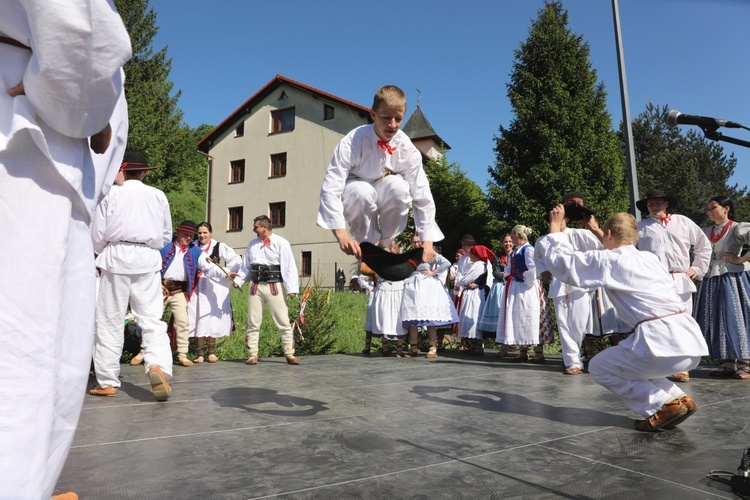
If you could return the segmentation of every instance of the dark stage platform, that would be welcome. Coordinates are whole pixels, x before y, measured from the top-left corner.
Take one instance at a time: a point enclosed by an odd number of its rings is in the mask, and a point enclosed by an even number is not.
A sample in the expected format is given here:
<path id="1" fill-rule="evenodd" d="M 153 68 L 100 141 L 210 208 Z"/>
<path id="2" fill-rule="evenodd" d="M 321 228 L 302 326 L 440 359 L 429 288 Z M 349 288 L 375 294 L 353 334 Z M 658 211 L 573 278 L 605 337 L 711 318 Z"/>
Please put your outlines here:
<path id="1" fill-rule="evenodd" d="M 585 375 L 563 376 L 560 358 L 550 358 L 544 366 L 499 361 L 491 352 L 480 358 L 451 353 L 436 360 L 335 355 L 304 358 L 301 366 L 288 366 L 283 358 L 265 359 L 253 367 L 237 361 L 174 368 L 173 396 L 167 403 L 155 403 L 142 367 L 122 366 L 123 385 L 117 398 L 87 396 L 76 439 L 56 491 L 76 491 L 82 499 L 241 499 L 281 497 L 295 499 L 413 499 L 558 498 L 581 499 L 695 499 L 734 498 L 728 486 L 704 478 L 711 469 L 736 471 L 744 449 L 750 445 L 750 382 L 708 378 L 709 365 L 697 368 L 684 388 L 698 403 L 700 410 L 677 429 L 650 434 L 633 431 L 633 416 L 616 398 Z"/>

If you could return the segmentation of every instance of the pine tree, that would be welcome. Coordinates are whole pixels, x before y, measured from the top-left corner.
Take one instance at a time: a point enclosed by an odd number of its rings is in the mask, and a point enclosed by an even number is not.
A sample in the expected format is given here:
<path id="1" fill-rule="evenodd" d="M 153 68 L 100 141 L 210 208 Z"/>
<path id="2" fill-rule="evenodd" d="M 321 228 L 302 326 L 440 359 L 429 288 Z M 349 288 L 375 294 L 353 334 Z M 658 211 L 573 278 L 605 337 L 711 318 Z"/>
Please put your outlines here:
<path id="1" fill-rule="evenodd" d="M 549 2 L 539 12 L 529 31 L 529 37 L 515 53 L 515 61 L 507 93 L 516 116 L 507 128 L 500 126 L 500 135 L 496 139 L 496 166 L 489 168 L 488 199 L 490 208 L 499 221 L 507 227 L 520 223 L 533 228 L 539 235 L 547 232 L 545 213 L 559 201 L 566 192 L 577 191 L 583 194 L 587 205 L 598 210 L 601 217 L 620 211 L 627 211 L 628 205 L 622 147 L 613 129 L 610 115 L 606 109 L 606 93 L 603 83 L 597 83 L 597 76 L 589 61 L 589 47 L 581 36 L 573 34 L 567 26 L 567 13 L 559 2 Z"/>
<path id="2" fill-rule="evenodd" d="M 153 42 L 158 30 L 155 11 L 148 7 L 148 0 L 115 0 L 115 4 L 130 35 L 133 53 L 133 57 L 124 67 L 126 75 L 125 90 L 129 114 L 129 127 L 128 148 L 143 151 L 150 163 L 160 168 L 149 172 L 146 179 L 147 183 L 164 191 L 170 203 L 174 225 L 188 218 L 200 223 L 205 215 L 207 159 L 196 152 L 196 145 L 208 126 L 193 129 L 183 123 L 183 113 L 178 105 L 181 91 L 174 91 L 174 84 L 169 79 L 171 60 L 167 55 L 167 46 L 154 53 Z"/>

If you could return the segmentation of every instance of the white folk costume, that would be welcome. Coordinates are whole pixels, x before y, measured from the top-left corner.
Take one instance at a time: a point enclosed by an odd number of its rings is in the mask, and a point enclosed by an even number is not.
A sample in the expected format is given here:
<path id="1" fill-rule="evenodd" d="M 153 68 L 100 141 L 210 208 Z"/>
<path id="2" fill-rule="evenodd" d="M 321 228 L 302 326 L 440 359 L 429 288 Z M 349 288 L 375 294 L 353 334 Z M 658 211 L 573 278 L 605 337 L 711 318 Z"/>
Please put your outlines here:
<path id="1" fill-rule="evenodd" d="M 734 264 L 721 259 L 726 252 L 739 257 L 742 251 L 742 244 L 750 244 L 750 223 L 739 223 L 728 219 L 724 224 L 704 229 L 712 247 L 712 252 L 709 268 L 698 291 L 694 315 L 702 330 L 712 358 L 750 360 L 750 282 L 742 264 Z"/>
<path id="2" fill-rule="evenodd" d="M 88 139 L 106 127 L 123 92 L 122 67 L 131 56 L 130 40 L 116 9 L 106 1 L 73 0 L 64 2 L 6 0 L 0 4 L 0 211 L 6 229 L 12 236 L 2 247 L 0 255 L 6 264 L 0 289 L 0 319 L 5 337 L 13 342 L 12 354 L 0 357 L 0 495 L 10 498 L 50 498 L 66 458 L 74 435 L 84 397 L 93 342 L 95 295 L 94 255 L 90 234 L 91 215 L 103 192 L 111 184 L 117 171 L 107 172 L 109 162 L 94 163 Z M 26 94 L 13 96 L 5 92 L 23 82 Z"/>
<path id="3" fill-rule="evenodd" d="M 455 307 L 443 283 L 440 279 L 440 274 L 446 271 L 451 266 L 450 262 L 438 253 L 435 261 L 430 263 L 420 263 L 412 275 L 404 281 L 403 297 L 400 308 L 400 316 L 404 326 L 445 326 L 455 324 L 458 320 Z M 429 272 L 434 274 L 426 274 L 422 272 Z"/>
<path id="4" fill-rule="evenodd" d="M 493 282 L 485 302 L 482 314 L 478 327 L 482 332 L 490 332 L 493 337 L 496 331 L 503 300 L 504 300 L 505 278 L 505 270 L 509 262 L 508 255 L 503 255 L 504 249 L 500 248 L 500 253 L 496 254 L 492 262 L 492 266 Z"/>
<path id="5" fill-rule="evenodd" d="M 496 342 L 507 345 L 532 346 L 539 344 L 540 330 L 540 299 L 541 295 L 534 257 L 534 247 L 528 243 L 522 246 L 515 248 L 510 257 L 510 265 L 505 268 L 505 298 L 500 312 L 498 325 L 496 331 Z"/>
<path id="6" fill-rule="evenodd" d="M 172 373 L 172 359 L 166 324 L 162 321 L 163 305 L 160 271 L 162 263 L 160 249 L 171 240 L 172 227 L 169 203 L 164 193 L 135 179 L 130 179 L 121 186 L 114 186 L 97 208 L 92 226 L 94 248 L 98 252 L 97 265 L 102 271 L 96 313 L 96 340 L 94 352 L 94 362 L 97 380 L 100 387 L 120 387 L 119 373 L 123 344 L 123 324 L 129 303 L 141 331 L 146 374 L 154 366 L 159 366 L 168 378 Z"/>
<path id="7" fill-rule="evenodd" d="M 382 337 L 387 340 L 391 340 L 402 339 L 406 337 L 407 331 L 403 324 L 400 314 L 401 305 L 404 288 L 404 281 L 390 281 L 382 279 L 378 279 L 373 295 L 372 304 L 372 334 L 376 337 Z"/>
<path id="8" fill-rule="evenodd" d="M 251 281 L 249 290 L 246 338 L 250 357 L 258 356 L 259 335 L 263 314 L 263 304 L 267 303 L 273 319 L 281 338 L 284 355 L 288 358 L 294 356 L 294 342 L 287 304 L 282 288 L 282 283 L 287 295 L 299 293 L 299 276 L 291 247 L 287 239 L 272 233 L 267 239 L 256 238 L 249 243 L 244 255 L 243 262 L 236 281 L 240 286 L 246 281 Z"/>
<path id="9" fill-rule="evenodd" d="M 189 331 L 189 337 L 207 337 L 220 338 L 230 335 L 234 325 L 233 321 L 230 294 L 232 283 L 224 276 L 215 279 L 202 274 L 198 279 L 198 283 L 191 299 L 188 303 Z M 212 258 L 217 257 L 224 260 L 226 269 L 231 272 L 237 272 L 242 264 L 242 258 L 227 245 L 211 239 L 208 245 L 198 247 L 208 256 Z"/>
<path id="10" fill-rule="evenodd" d="M 688 314 L 692 314 L 693 299 L 692 294 L 697 290 L 694 282 L 684 273 L 690 266 L 697 274 L 697 280 L 701 280 L 708 269 L 711 253 L 711 245 L 708 239 L 700 227 L 687 217 L 677 214 L 670 214 L 663 220 L 651 217 L 639 222 L 638 227 L 639 238 L 638 245 L 639 250 L 648 251 L 655 254 L 672 276 L 676 290 L 686 305 Z M 690 260 L 691 248 L 694 256 L 691 264 Z"/>
<path id="11" fill-rule="evenodd" d="M 685 395 L 667 376 L 694 368 L 708 352 L 697 324 L 686 312 L 685 305 L 674 290 L 671 278 L 655 255 L 647 252 L 639 252 L 632 244 L 611 250 L 576 252 L 563 233 L 553 233 L 540 239 L 537 243 L 547 269 L 564 283 L 583 288 L 605 288 L 621 319 L 633 329 L 634 333 L 617 345 L 597 354 L 589 363 L 589 371 L 593 379 L 620 397 L 632 411 L 647 418 L 659 410 L 667 402 Z"/>
<path id="12" fill-rule="evenodd" d="M 422 155 L 405 133 L 399 129 L 389 144 L 380 141 L 372 125 L 365 125 L 354 129 L 342 139 L 336 148 L 322 184 L 317 224 L 324 229 L 343 229 L 349 224 L 352 236 L 358 242 L 366 241 L 387 248 L 406 227 L 410 203 L 412 207 L 416 231 L 422 241 L 439 241 L 445 238 L 435 222 L 435 205 L 426 175 L 422 167 Z"/>
<path id="13" fill-rule="evenodd" d="M 458 315 L 457 333 L 459 337 L 471 339 L 482 339 L 482 334 L 478 327 L 479 320 L 484 306 L 485 298 L 485 287 L 487 276 L 487 267 L 485 261 L 480 260 L 471 262 L 469 269 L 464 273 L 459 275 L 456 283 L 463 288 L 460 297 L 460 305 Z M 477 285 L 474 287 L 468 287 L 472 284 Z"/>
<path id="14" fill-rule="evenodd" d="M 594 332 L 594 311 L 592 311 L 592 299 L 596 292 L 586 289 L 566 284 L 558 279 L 553 277 L 550 284 L 548 297 L 553 300 L 555 310 L 564 366 L 568 368 L 584 368 L 580 353 L 580 348 L 587 333 Z M 575 250 L 582 251 L 601 249 L 601 243 L 589 229 L 565 228 L 563 234 Z M 538 273 L 546 271 L 540 251 L 535 250 L 535 256 L 538 266 Z"/>

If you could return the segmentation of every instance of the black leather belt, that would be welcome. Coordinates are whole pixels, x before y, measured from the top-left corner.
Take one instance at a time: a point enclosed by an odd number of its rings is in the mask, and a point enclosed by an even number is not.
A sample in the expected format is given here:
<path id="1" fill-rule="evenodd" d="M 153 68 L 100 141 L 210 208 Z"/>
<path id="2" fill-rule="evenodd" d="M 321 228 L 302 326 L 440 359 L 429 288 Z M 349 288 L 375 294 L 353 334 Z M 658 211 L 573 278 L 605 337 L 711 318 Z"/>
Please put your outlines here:
<path id="1" fill-rule="evenodd" d="M 187 285 L 188 285 L 187 281 L 178 281 L 163 279 L 162 282 L 163 287 L 170 293 L 181 292 L 179 291 L 185 292 L 187 289 Z"/>
<path id="2" fill-rule="evenodd" d="M 282 282 L 281 269 L 281 265 L 271 265 L 251 264 L 250 276 L 251 281 L 258 283 L 269 283 Z"/>

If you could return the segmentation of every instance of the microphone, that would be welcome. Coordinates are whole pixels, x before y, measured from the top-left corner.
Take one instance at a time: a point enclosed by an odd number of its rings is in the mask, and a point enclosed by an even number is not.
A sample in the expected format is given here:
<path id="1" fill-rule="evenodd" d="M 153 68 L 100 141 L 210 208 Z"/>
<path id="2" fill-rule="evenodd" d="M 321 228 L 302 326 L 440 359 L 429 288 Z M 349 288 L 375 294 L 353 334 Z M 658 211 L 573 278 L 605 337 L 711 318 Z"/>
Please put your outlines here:
<path id="1" fill-rule="evenodd" d="M 685 125 L 696 125 L 703 128 L 713 128 L 713 129 L 721 127 L 732 128 L 743 128 L 741 124 L 735 122 L 708 117 L 683 114 L 676 110 L 670 110 L 665 119 L 666 124 L 670 126 Z"/>

